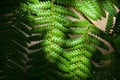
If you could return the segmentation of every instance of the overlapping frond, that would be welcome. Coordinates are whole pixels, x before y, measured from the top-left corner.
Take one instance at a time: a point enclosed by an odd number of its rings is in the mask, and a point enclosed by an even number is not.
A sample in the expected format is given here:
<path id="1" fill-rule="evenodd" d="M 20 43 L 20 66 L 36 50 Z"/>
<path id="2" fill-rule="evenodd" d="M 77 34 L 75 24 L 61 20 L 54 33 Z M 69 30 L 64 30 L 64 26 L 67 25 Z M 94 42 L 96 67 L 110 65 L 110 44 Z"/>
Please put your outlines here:
<path id="1" fill-rule="evenodd" d="M 115 26 L 114 24 L 112 34 L 115 36 L 119 36 L 120 34 L 120 11 L 119 11 L 116 16 Z"/>
<path id="2" fill-rule="evenodd" d="M 68 74 L 70 73 L 69 64 L 70 63 L 67 59 L 63 57 L 63 53 L 64 55 L 66 51 L 63 49 L 65 38 L 67 38 L 67 35 L 64 33 L 68 33 L 66 32 L 69 31 L 69 27 L 71 23 L 71 20 L 66 16 L 72 16 L 70 17 L 78 18 L 78 16 L 71 10 L 67 8 L 57 4 L 53 1 L 39 1 L 39 3 L 32 3 L 28 5 L 24 4 L 24 7 L 26 11 L 31 19 L 31 24 L 33 24 L 34 25 L 32 31 L 31 29 L 32 35 L 28 38 L 32 41 L 30 42 L 39 41 L 29 47 L 30 50 L 34 50 L 34 52 L 33 52 L 28 55 L 31 60 L 27 63 L 32 66 L 28 68 L 28 72 L 29 72 L 27 79 L 29 80 L 33 80 L 35 79 L 37 80 L 42 79 L 49 80 L 49 79 L 53 80 L 57 79 L 58 80 L 64 80 L 69 79 L 72 77 Z M 33 68 L 37 68 L 37 70 L 35 69 Z M 28 13 L 27 11 L 28 9 Z M 33 7 L 35 8 L 32 8 Z M 33 13 L 35 14 L 32 14 Z M 34 75 L 35 74 L 37 75 Z"/>
<path id="3" fill-rule="evenodd" d="M 120 76 L 119 78 L 120 74 L 120 68 L 119 70 L 120 64 L 119 65 L 120 62 L 119 55 L 115 53 L 117 52 L 112 52 L 114 53 L 106 54 L 105 54 L 103 58 L 102 57 L 100 64 L 99 62 L 99 67 L 95 66 L 94 67 L 93 73 L 94 75 L 92 78 L 92 80 L 115 80 L 113 79 L 119 80 Z M 106 60 L 106 64 L 105 62 Z"/>
<path id="4" fill-rule="evenodd" d="M 103 7 L 108 13 L 108 19 L 106 25 L 106 33 L 109 33 L 107 34 L 111 33 L 111 30 L 113 26 L 114 22 L 114 17 L 116 16 L 117 12 L 115 6 L 112 1 L 113 0 L 105 0 L 101 3 Z M 114 0 L 114 2 L 115 2 L 115 1 Z"/>
<path id="5" fill-rule="evenodd" d="M 17 12 L 19 12 L 16 10 L 19 10 L 19 1 L 17 2 L 14 0 L 10 1 L 8 0 L 4 0 L 6 1 L 1 1 L 0 4 L 0 20 L 1 18 L 0 23 L 0 80 L 24 80 L 24 73 L 25 75 L 24 71 L 25 65 L 24 61 L 26 60 L 25 54 L 26 56 L 27 52 L 25 48 L 27 47 L 27 44 L 26 43 L 28 42 L 27 37 L 22 31 L 29 32 L 27 28 L 25 28 L 24 24 L 22 22 L 22 18 L 20 19 L 16 16 L 18 16 Z M 12 4 L 14 6 L 11 6 Z M 11 7 L 9 8 L 10 5 Z"/>
<path id="6" fill-rule="evenodd" d="M 120 68 L 119 61 L 120 63 L 119 56 L 119 35 L 119 13 L 116 12 L 115 6 L 116 4 L 119 9 L 119 5 L 117 0 L 102 0 L 104 1 L 98 0 L 24 0 L 17 1 L 15 0 L 10 1 L 8 0 L 2 1 L 0 3 L 0 60 L 0 80 L 112 80 L 114 79 L 119 80 L 120 73 L 119 66 Z M 106 32 L 103 31 L 96 27 L 90 20 L 99 20 L 106 15 L 105 11 L 109 12 L 108 20 L 106 26 Z M 116 52 L 114 53 L 104 55 L 97 47 L 107 50 L 109 50 L 108 46 L 100 39 L 104 39 L 106 41 L 110 42 L 113 46 Z M 111 29 L 113 29 L 113 33 L 114 39 L 110 38 L 108 34 L 110 33 Z M 80 20 L 78 14 L 83 16 L 84 20 Z M 113 17 L 116 17 L 116 21 L 113 27 Z M 25 64 L 27 59 L 29 61 Z M 99 67 L 94 64 L 100 65 Z M 105 61 L 111 61 L 106 63 Z M 71 20 L 71 18 L 74 19 L 76 20 Z M 14 5 L 10 8 L 8 7 Z"/>
<path id="7" fill-rule="evenodd" d="M 78 2 L 73 6 L 76 8 L 76 9 L 88 18 L 95 20 L 101 19 L 101 16 L 105 16 L 105 13 L 101 7 L 98 1 L 99 0 L 82 0 Z"/>
<path id="8" fill-rule="evenodd" d="M 100 34 L 104 35 L 104 32 L 103 32 L 91 24 L 90 23 L 90 22 L 86 20 L 76 21 L 74 22 L 70 20 L 68 16 L 75 18 L 79 18 L 69 7 L 71 6 L 89 18 L 96 20 L 102 18 L 100 17 L 105 15 L 104 11 L 101 9 L 96 0 L 92 1 L 93 0 L 87 1 L 82 1 L 81 3 L 77 3 L 77 0 L 76 1 L 70 0 L 74 3 L 71 3 L 67 1 L 62 1 L 57 0 L 53 1 L 54 0 L 48 1 L 50 0 L 46 1 L 38 1 L 27 4 L 23 4 L 23 9 L 27 14 L 31 21 L 30 22 L 30 26 L 32 26 L 31 34 L 33 34 L 28 38 L 35 44 L 33 44 L 28 48 L 31 50 L 35 50 L 29 54 L 30 61 L 27 64 L 31 66 L 28 69 L 28 74 L 27 78 L 28 80 L 32 80 L 37 79 L 37 80 L 42 79 L 47 79 L 45 80 L 52 79 L 50 80 L 59 79 L 65 80 L 68 79 L 72 79 L 76 80 L 80 79 L 84 80 L 89 79 L 92 77 L 91 69 L 92 67 L 91 60 L 96 61 L 94 62 L 99 62 L 103 55 L 102 54 L 96 47 L 97 46 L 107 49 L 109 48 L 103 42 L 96 38 L 92 35 L 89 35 L 89 33 L 99 36 Z M 70 36 L 74 36 L 78 35 L 80 36 L 74 38 Z M 84 7 L 88 10 L 86 13 L 84 9 L 83 10 Z M 67 2 L 68 2 L 69 6 L 67 5 Z M 80 6 L 83 5 L 85 6 Z M 38 42 L 33 42 L 36 41 Z"/>

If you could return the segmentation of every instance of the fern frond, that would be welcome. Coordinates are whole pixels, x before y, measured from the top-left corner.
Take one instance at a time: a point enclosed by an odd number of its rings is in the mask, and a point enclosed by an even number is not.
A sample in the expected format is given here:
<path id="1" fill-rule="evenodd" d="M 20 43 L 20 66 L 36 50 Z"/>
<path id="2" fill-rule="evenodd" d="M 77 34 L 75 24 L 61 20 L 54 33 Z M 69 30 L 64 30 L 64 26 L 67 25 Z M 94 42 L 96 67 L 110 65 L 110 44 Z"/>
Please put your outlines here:
<path id="1" fill-rule="evenodd" d="M 102 0 L 104 1 L 96 0 L 24 0 L 17 1 L 15 0 L 10 1 L 8 0 L 2 0 L 0 3 L 0 61 L 0 80 L 39 80 L 112 80 L 114 79 L 119 80 L 120 72 L 120 68 L 119 70 L 120 65 L 119 52 L 120 52 L 119 47 L 119 39 L 120 41 L 119 32 L 119 16 L 120 12 L 117 14 L 115 6 L 119 7 L 118 0 Z M 94 25 L 91 20 L 98 20 L 102 18 L 100 17 L 105 17 L 105 11 L 109 12 L 108 20 L 106 26 L 106 32 L 101 30 Z M 108 51 L 108 47 L 101 39 L 110 42 L 115 50 L 114 53 L 107 54 L 103 54 L 98 48 L 102 48 Z M 111 38 L 108 34 L 110 34 L 111 28 L 113 29 L 112 34 L 113 34 Z M 113 17 L 116 17 L 116 21 L 113 27 Z M 80 13 L 85 20 L 80 20 Z M 109 61 L 108 64 L 104 62 Z M 76 20 L 70 20 L 74 18 Z"/>
<path id="2" fill-rule="evenodd" d="M 71 40 L 67 40 L 65 44 L 67 47 L 72 47 L 73 45 L 73 47 L 84 42 L 86 39 L 86 37 L 82 36 L 82 37 L 75 39 Z"/>
<path id="3" fill-rule="evenodd" d="M 0 6 L 0 10 L 1 10 L 0 14 L 0 18 L 4 20 L 1 20 L 0 23 L 0 29 L 1 27 L 0 32 L 0 56 L 1 54 L 0 59 L 0 80 L 16 80 L 16 79 L 20 80 L 24 80 L 24 76 L 25 72 L 24 73 L 25 65 L 26 58 L 25 56 L 27 53 L 27 49 L 26 51 L 27 45 L 26 43 L 28 42 L 27 36 L 22 32 L 23 29 L 24 31 L 25 32 L 29 30 L 24 30 L 25 29 L 21 27 L 16 23 L 21 23 L 22 21 L 22 19 L 18 19 L 18 21 L 15 19 L 17 19 L 16 15 L 17 15 L 15 11 L 19 10 L 21 1 L 17 1 L 17 2 L 14 0 L 11 1 L 7 0 L 5 1 L 1 1 Z M 9 7 L 10 5 L 11 7 L 11 8 Z M 21 25 L 23 25 L 22 23 Z M 12 5 L 14 6 L 11 6 Z"/>
<path id="4" fill-rule="evenodd" d="M 109 42 L 111 42 L 111 39 L 108 34 L 103 31 L 95 26 L 93 26 L 91 30 L 91 34 L 92 32 L 95 36 L 96 35 L 101 38 Z"/>
<path id="5" fill-rule="evenodd" d="M 108 46 L 105 44 L 106 43 L 98 39 L 93 36 L 91 36 L 87 39 L 89 39 L 89 43 L 92 43 L 90 44 L 94 43 L 95 46 L 98 46 L 106 50 L 109 50 Z"/>
<path id="6" fill-rule="evenodd" d="M 97 0 L 83 0 L 85 1 L 80 1 L 79 4 L 78 2 L 76 6 L 75 4 L 75 7 L 76 9 L 87 17 L 92 19 L 95 20 L 101 19 L 101 16 L 104 15 L 105 15 L 105 13 L 102 9 L 98 4 Z M 102 13 L 102 14 L 101 15 L 101 13 Z"/>
<path id="7" fill-rule="evenodd" d="M 111 80 L 116 79 L 118 80 L 119 78 L 120 72 L 119 67 L 120 67 L 119 63 L 120 59 L 119 61 L 117 54 L 115 52 L 108 54 L 104 55 L 103 59 L 105 60 L 109 60 L 111 62 L 106 64 L 105 64 L 101 62 L 100 64 L 102 64 L 98 66 L 100 67 L 96 67 L 96 65 L 93 72 L 94 78 L 93 76 L 92 80 L 97 80 L 95 79 L 102 80 L 100 79 L 104 80 L 108 80 L 107 79 Z"/>
<path id="8" fill-rule="evenodd" d="M 30 69 L 35 69 L 33 68 L 28 68 L 28 72 L 29 70 L 30 72 L 27 77 L 28 80 L 41 79 L 56 79 L 60 80 L 60 79 L 64 80 L 67 79 L 68 73 L 70 73 L 68 65 L 66 65 L 69 61 L 62 56 L 62 52 L 63 54 L 65 50 L 62 47 L 64 43 L 64 38 L 65 40 L 66 36 L 65 32 L 68 31 L 69 27 L 70 26 L 67 26 L 71 24 L 71 20 L 66 16 L 71 16 L 76 18 L 78 16 L 75 14 L 71 14 L 74 13 L 73 11 L 67 8 L 60 5 L 53 3 L 55 2 L 49 1 L 40 1 L 40 2 L 36 4 L 37 3 L 32 3 L 31 5 L 27 5 L 24 7 L 26 11 L 29 15 L 28 16 L 31 20 L 31 25 L 35 25 L 32 28 L 31 33 L 32 31 L 33 37 L 31 34 L 30 39 L 32 41 L 41 41 L 39 42 L 34 44 L 29 47 L 30 50 L 39 50 L 29 54 L 29 58 L 31 58 L 32 59 L 28 62 L 28 66 L 29 65 L 35 66 L 38 65 L 46 67 L 47 68 L 38 68 L 43 70 L 40 70 L 40 72 L 31 72 Z M 34 6 L 37 7 L 33 9 L 29 6 Z M 45 14 L 41 13 L 43 14 L 40 13 L 44 10 L 48 10 L 43 13 Z M 33 75 L 33 73 L 36 74 L 38 73 L 40 75 Z M 31 10 L 29 13 L 29 10 L 27 12 L 27 9 L 30 9 Z M 45 73 L 44 74 L 40 74 L 43 73 L 43 72 L 45 71 Z M 36 56 L 40 55 L 39 56 L 39 57 Z M 54 68 L 54 73 L 53 71 Z M 49 6 L 48 4 L 49 2 Z M 39 12 L 38 10 L 39 8 Z M 36 35 L 36 39 L 35 37 Z M 38 37 L 39 35 L 39 39 Z M 54 74 L 54 78 L 53 76 Z M 71 12 L 73 13 L 70 13 Z M 34 13 L 36 14 L 33 14 Z M 38 13 L 40 14 L 37 14 Z M 62 75 L 63 74 L 65 75 Z M 46 76 L 47 75 L 49 76 Z"/>
<path id="9" fill-rule="evenodd" d="M 95 42 L 88 43 L 90 42 L 88 36 L 89 38 L 89 28 L 91 28 L 92 27 L 90 23 L 87 21 L 86 20 L 82 21 L 73 22 L 66 16 L 69 16 L 77 18 L 76 14 L 73 14 L 74 12 L 62 5 L 64 5 L 66 4 L 62 2 L 69 2 L 67 1 L 61 1 L 57 0 L 54 4 L 54 1 L 48 1 L 51 5 L 48 6 L 50 7 L 46 7 L 47 3 L 43 1 L 40 1 L 40 3 L 37 3 L 37 5 L 33 3 L 30 5 L 27 5 L 24 7 L 27 12 L 27 9 L 30 9 L 30 13 L 29 11 L 26 13 L 30 14 L 28 16 L 31 20 L 31 25 L 34 25 L 32 31 L 33 36 L 30 37 L 30 40 L 33 41 L 41 41 L 37 43 L 30 46 L 29 49 L 34 50 L 38 50 L 34 52 L 29 54 L 29 58 L 31 58 L 31 60 L 27 63 L 30 65 L 35 66 L 39 64 L 39 65 L 46 65 L 42 63 L 44 60 L 47 65 L 46 64 L 47 69 L 47 73 L 38 75 L 32 75 L 32 73 L 28 74 L 27 80 L 38 78 L 36 79 L 63 79 L 64 80 L 72 78 L 73 79 L 87 79 L 91 77 L 90 73 L 91 73 L 90 69 L 91 67 L 90 63 L 91 65 L 90 59 L 92 59 L 93 55 L 98 57 L 95 58 L 100 58 L 101 52 L 99 51 L 97 51 L 99 55 L 95 55 L 94 52 L 95 51 L 99 49 L 95 48 L 87 48 L 87 44 L 90 44 L 89 47 L 93 45 L 91 44 L 95 44 Z M 73 39 L 71 39 L 70 35 L 79 34 L 81 37 Z M 99 19 L 101 15 L 97 13 L 102 10 L 99 7 L 99 11 L 95 14 L 96 17 L 94 18 Z M 54 69 L 52 68 L 54 63 L 57 63 L 55 66 L 54 70 L 56 70 L 55 73 L 53 74 L 53 73 L 50 71 Z M 38 5 L 37 7 L 33 9 L 28 6 L 32 6 L 31 5 L 36 6 Z M 75 7 L 76 7 L 76 4 L 68 3 Z M 34 72 L 35 74 L 40 73 L 42 73 L 42 71 L 38 72 Z M 48 10 L 42 13 L 40 12 L 47 9 Z M 27 69 L 30 71 L 30 69 L 35 69 L 31 67 Z M 43 4 L 43 8 L 42 6 L 39 6 L 40 4 Z M 94 40 L 98 42 L 100 42 L 95 39 Z M 48 66 L 52 66 L 52 67 L 49 68 Z M 49 75 L 47 76 L 42 76 L 44 75 Z M 88 8 L 91 6 L 92 6 L 91 4 Z M 71 66 L 71 70 L 70 68 L 69 66 Z M 55 78 L 59 76 L 59 78 Z M 85 2 L 82 3 L 86 4 Z M 53 77 L 53 75 L 56 76 L 54 77 Z M 37 10 L 38 8 L 39 10 L 39 11 Z M 69 13 L 71 12 L 72 14 Z M 49 74 L 51 73 L 52 75 Z M 56 75 L 55 75 L 54 74 L 56 73 Z"/>
<path id="10" fill-rule="evenodd" d="M 120 18 L 120 11 L 119 11 L 116 16 L 115 26 L 114 24 L 112 34 L 115 36 L 119 36 L 120 32 L 120 20 L 119 22 Z"/>
<path id="11" fill-rule="evenodd" d="M 72 11 L 64 7 L 56 5 L 54 11 L 60 14 L 65 14 L 63 15 L 70 16 L 75 18 L 79 18 L 79 16 Z"/>
<path id="12" fill-rule="evenodd" d="M 109 34 L 112 28 L 114 22 L 113 17 L 115 17 L 117 13 L 117 12 L 114 5 L 111 0 L 109 1 L 106 0 L 101 3 L 102 4 L 104 9 L 107 11 L 108 11 L 108 18 L 106 26 L 106 33 L 108 33 Z M 114 0 L 114 2 L 115 2 L 115 1 Z"/>

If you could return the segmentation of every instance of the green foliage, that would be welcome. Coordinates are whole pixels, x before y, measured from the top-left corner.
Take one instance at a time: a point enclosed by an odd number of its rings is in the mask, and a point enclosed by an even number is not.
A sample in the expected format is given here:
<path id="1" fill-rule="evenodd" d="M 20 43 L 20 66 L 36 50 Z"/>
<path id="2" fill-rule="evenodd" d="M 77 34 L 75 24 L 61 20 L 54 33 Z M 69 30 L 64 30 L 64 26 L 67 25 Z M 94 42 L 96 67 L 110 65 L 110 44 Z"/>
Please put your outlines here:
<path id="1" fill-rule="evenodd" d="M 102 0 L 104 1 L 96 0 L 24 0 L 18 0 L 20 1 L 12 0 L 13 1 L 5 0 L 0 2 L 0 61 L 0 80 L 112 80 L 114 79 L 119 80 L 120 73 L 119 66 L 120 68 L 119 61 L 120 63 L 119 56 L 119 43 L 120 45 L 119 38 L 119 13 L 117 13 L 115 9 L 115 4 L 119 9 L 119 5 L 117 0 L 113 1 L 114 0 Z M 92 20 L 99 20 L 103 17 L 107 17 L 105 11 L 108 11 L 109 14 L 105 32 L 101 30 L 90 21 Z M 110 48 L 102 41 L 99 38 L 103 39 L 111 44 L 115 50 L 114 53 L 107 54 L 103 54 L 99 49 L 100 48 L 107 50 Z M 84 21 L 80 19 L 78 13 L 84 17 Z M 113 27 L 113 17 L 116 17 L 116 21 Z M 110 63 L 106 63 L 104 62 L 110 59 Z M 110 34 L 111 29 L 113 30 L 112 35 Z"/>
<path id="2" fill-rule="evenodd" d="M 4 0 L 6 1 L 1 1 L 0 4 L 0 11 L 1 9 L 0 16 L 0 20 L 1 18 L 0 23 L 0 80 L 24 80 L 24 74 L 25 70 L 24 72 L 25 65 L 24 61 L 26 61 L 26 57 L 24 55 L 28 54 L 27 53 L 26 49 L 24 49 L 28 47 L 27 46 L 26 42 L 28 42 L 28 40 L 25 34 L 22 34 L 24 33 L 20 31 L 24 31 L 24 27 L 26 32 L 27 31 L 27 27 L 26 29 L 23 23 L 22 25 L 22 19 L 20 19 L 14 15 L 17 15 L 16 11 L 17 11 L 18 8 L 19 10 L 19 1 L 17 2 L 14 0 L 10 1 L 8 0 Z M 9 6 L 10 6 L 12 7 L 10 9 Z M 10 5 L 14 5 L 12 6 Z M 23 26 L 20 26 L 21 25 Z"/>
<path id="3" fill-rule="evenodd" d="M 111 0 L 110 1 L 106 0 L 102 2 L 103 6 L 104 6 L 105 10 L 109 12 L 108 14 L 108 18 L 106 26 L 106 32 L 109 33 L 110 33 L 111 30 L 113 25 L 114 20 L 113 17 L 115 17 L 117 13 L 117 12 L 113 3 Z"/>
<path id="4" fill-rule="evenodd" d="M 120 34 L 120 20 L 119 22 L 120 16 L 120 11 L 119 11 L 116 16 L 116 21 L 114 27 L 113 25 L 113 30 L 112 34 L 115 36 L 119 36 Z"/>

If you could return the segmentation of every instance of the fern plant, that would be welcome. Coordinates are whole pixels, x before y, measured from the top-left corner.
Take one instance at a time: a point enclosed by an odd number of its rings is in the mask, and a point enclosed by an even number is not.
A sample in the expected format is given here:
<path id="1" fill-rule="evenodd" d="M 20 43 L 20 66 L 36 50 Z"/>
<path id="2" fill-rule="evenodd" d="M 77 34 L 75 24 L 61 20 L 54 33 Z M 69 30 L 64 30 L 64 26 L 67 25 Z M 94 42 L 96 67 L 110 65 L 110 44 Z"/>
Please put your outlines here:
<path id="1" fill-rule="evenodd" d="M 0 24 L 0 80 L 115 80 L 119 80 L 120 72 L 120 66 L 119 61 L 120 63 L 119 55 L 120 51 L 119 32 L 120 31 L 119 26 L 120 25 L 119 18 L 120 12 L 117 12 L 116 8 L 120 9 L 119 0 L 102 0 L 104 1 L 96 0 L 39 0 L 18 0 L 20 1 L 12 0 L 13 1 L 5 0 L 0 1 L 0 19 L 1 17 Z M 103 31 L 96 26 L 92 21 L 96 21 L 101 19 L 102 17 L 106 17 L 106 12 L 109 13 L 105 31 Z M 99 39 L 103 39 L 111 44 L 114 49 L 114 51 L 108 54 L 103 54 L 100 48 L 107 50 L 110 48 L 103 41 Z M 116 18 L 116 21 L 113 21 L 114 17 Z M 83 19 L 78 15 L 82 15 Z"/>

